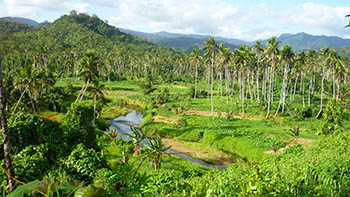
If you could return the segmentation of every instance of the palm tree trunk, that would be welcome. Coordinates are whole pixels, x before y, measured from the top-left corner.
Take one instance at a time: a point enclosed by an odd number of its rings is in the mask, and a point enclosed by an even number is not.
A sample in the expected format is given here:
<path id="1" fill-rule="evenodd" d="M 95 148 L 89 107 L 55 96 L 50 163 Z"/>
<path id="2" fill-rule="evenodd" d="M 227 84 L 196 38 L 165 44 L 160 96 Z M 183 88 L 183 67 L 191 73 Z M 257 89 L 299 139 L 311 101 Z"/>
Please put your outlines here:
<path id="1" fill-rule="evenodd" d="M 81 90 L 80 91 L 78 97 L 77 97 L 75 102 L 76 104 L 78 100 L 79 101 L 83 91 L 85 88 L 86 83 L 84 83 Z"/>
<path id="2" fill-rule="evenodd" d="M 295 98 L 296 91 L 297 87 L 297 83 L 299 75 L 299 73 L 296 77 L 295 81 L 294 86 L 293 94 L 291 98 L 291 102 L 293 102 Z"/>
<path id="3" fill-rule="evenodd" d="M 93 99 L 94 105 L 94 112 L 93 121 L 93 125 L 95 125 L 96 119 L 96 106 L 97 94 L 94 95 L 94 101 Z"/>
<path id="4" fill-rule="evenodd" d="M 212 58 L 211 73 L 211 114 L 214 120 L 214 113 L 213 98 L 213 94 L 214 78 L 214 67 L 215 55 L 216 54 L 212 53 Z"/>
<path id="5" fill-rule="evenodd" d="M 197 68 L 198 64 L 196 64 L 195 69 L 195 92 L 194 96 L 195 100 L 197 96 L 197 83 L 198 73 L 198 69 Z"/>
<path id="6" fill-rule="evenodd" d="M 80 98 L 80 101 L 82 101 L 84 96 L 85 96 L 86 90 L 88 89 L 90 81 L 90 79 L 88 79 L 84 90 Z"/>
<path id="7" fill-rule="evenodd" d="M 6 99 L 4 90 L 2 73 L 1 60 L 0 58 L 0 111 L 1 115 L 0 117 L 2 126 L 2 130 L 3 142 L 2 140 L 4 152 L 4 156 L 6 167 L 7 172 L 6 173 L 8 177 L 9 191 L 10 192 L 12 192 L 15 188 L 15 182 L 13 178 L 14 176 L 14 172 L 12 166 L 12 161 L 10 153 L 11 146 L 10 145 L 10 136 L 7 125 L 7 120 L 5 108 L 6 102 L 5 98 Z"/>
<path id="8" fill-rule="evenodd" d="M 319 117 L 322 111 L 323 105 L 323 98 L 324 86 L 324 82 L 325 76 L 323 73 L 321 84 L 321 95 L 320 106 L 320 110 L 317 115 L 316 118 L 320 118 Z"/>
<path id="9" fill-rule="evenodd" d="M 259 94 L 260 96 L 259 89 L 259 73 L 260 72 L 256 71 L 256 98 L 259 103 L 260 101 Z"/>
<path id="10" fill-rule="evenodd" d="M 18 101 L 17 102 L 15 107 L 13 111 L 12 112 L 10 117 L 12 117 L 16 111 L 18 106 L 22 99 L 24 95 L 28 88 L 28 85 L 22 93 Z"/>
<path id="11" fill-rule="evenodd" d="M 30 93 L 30 91 L 28 94 L 30 98 L 31 103 L 34 115 L 35 113 L 36 115 L 36 111 L 33 99 Z"/>

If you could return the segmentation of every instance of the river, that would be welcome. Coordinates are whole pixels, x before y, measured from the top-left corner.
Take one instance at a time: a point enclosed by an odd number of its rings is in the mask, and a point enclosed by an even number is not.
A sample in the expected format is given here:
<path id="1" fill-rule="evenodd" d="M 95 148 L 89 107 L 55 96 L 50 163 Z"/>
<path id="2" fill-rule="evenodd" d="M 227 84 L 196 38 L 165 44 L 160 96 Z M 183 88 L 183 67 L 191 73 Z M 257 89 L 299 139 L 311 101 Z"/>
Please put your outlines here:
<path id="1" fill-rule="evenodd" d="M 137 125 L 137 126 L 141 125 L 142 121 L 142 112 L 139 112 L 135 110 L 133 110 L 125 116 L 120 116 L 111 120 L 110 119 L 111 125 L 109 128 L 110 132 L 117 128 L 118 132 L 118 133 L 117 137 L 120 138 L 128 140 L 133 140 L 128 136 L 125 134 L 130 134 L 133 132 L 132 131 L 129 125 Z M 185 154 L 177 152 L 173 150 L 169 149 L 167 153 L 175 155 L 181 158 L 197 164 L 206 168 L 213 169 L 225 170 L 227 166 L 223 165 L 215 165 L 207 163 L 203 161 L 194 159 L 191 157 Z M 145 145 L 147 146 L 150 139 L 146 138 L 140 145 L 144 146 Z"/>

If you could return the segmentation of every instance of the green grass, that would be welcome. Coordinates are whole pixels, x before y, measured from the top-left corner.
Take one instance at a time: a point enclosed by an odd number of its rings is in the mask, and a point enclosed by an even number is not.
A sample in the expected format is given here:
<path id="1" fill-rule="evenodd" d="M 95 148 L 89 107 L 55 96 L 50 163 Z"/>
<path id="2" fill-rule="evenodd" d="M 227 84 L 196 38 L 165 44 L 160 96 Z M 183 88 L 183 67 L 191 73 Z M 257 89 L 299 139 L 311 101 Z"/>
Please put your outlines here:
<path id="1" fill-rule="evenodd" d="M 206 112 L 210 114 L 211 107 L 209 98 L 205 96 L 200 98 L 194 99 L 187 96 L 192 84 L 181 83 L 165 84 L 155 86 L 159 89 L 168 88 L 170 93 L 170 100 L 166 103 L 153 110 L 154 115 L 159 116 L 165 121 L 159 122 L 154 122 L 151 117 L 148 118 L 142 128 L 150 135 L 158 134 L 164 137 L 175 139 L 184 142 L 185 146 L 200 147 L 204 149 L 210 149 L 214 151 L 227 151 L 238 155 L 252 161 L 261 159 L 270 156 L 264 153 L 269 150 L 281 148 L 295 139 L 288 133 L 298 127 L 300 130 L 300 138 L 312 139 L 317 140 L 319 137 L 315 134 L 322 121 L 313 117 L 297 120 L 292 117 L 274 116 L 273 112 L 276 108 L 279 94 L 275 93 L 275 101 L 270 118 L 266 120 L 264 107 L 261 103 L 253 102 L 248 98 L 248 107 L 245 107 L 245 114 L 241 114 L 241 105 L 236 91 L 234 96 L 231 96 L 227 105 L 225 96 L 221 97 L 218 88 L 218 82 L 214 86 L 215 90 L 214 95 L 214 111 L 222 115 L 222 117 L 215 117 L 200 115 L 185 115 L 183 112 L 194 109 Z M 144 95 L 136 82 L 120 81 L 115 82 L 105 82 L 105 92 L 106 96 L 111 102 L 104 106 L 101 116 L 104 119 L 110 119 L 121 115 L 125 115 L 128 111 L 124 106 L 130 109 L 145 110 L 149 109 L 150 104 L 152 100 L 150 95 Z M 73 79 L 62 79 L 55 84 L 60 87 L 75 83 Z M 300 103 L 302 98 L 296 94 L 296 104 L 292 106 L 303 109 Z M 231 118 L 223 117 L 225 112 L 230 112 L 242 118 Z M 198 84 L 199 90 L 207 90 L 206 81 Z M 313 113 L 318 111 L 318 105 L 312 105 Z M 344 122 L 345 127 L 350 128 L 349 120 Z M 83 83 L 79 82 L 74 86 L 78 87 Z M 185 119 L 186 125 L 180 122 Z M 152 95 L 158 94 L 156 90 Z M 170 156 L 167 160 L 173 160 Z M 222 93 L 225 95 L 225 88 Z"/>

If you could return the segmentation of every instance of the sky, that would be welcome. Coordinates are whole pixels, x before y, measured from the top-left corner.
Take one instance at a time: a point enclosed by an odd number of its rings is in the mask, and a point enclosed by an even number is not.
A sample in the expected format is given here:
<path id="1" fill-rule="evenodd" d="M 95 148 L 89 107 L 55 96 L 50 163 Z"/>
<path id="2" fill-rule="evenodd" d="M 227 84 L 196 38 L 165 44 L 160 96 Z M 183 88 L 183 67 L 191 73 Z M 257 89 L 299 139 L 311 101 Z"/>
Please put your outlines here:
<path id="1" fill-rule="evenodd" d="M 69 14 L 70 10 L 96 15 L 103 20 L 107 20 L 109 24 L 117 27 L 146 32 L 154 32 L 165 31 L 175 33 L 190 33 L 235 38 L 250 41 L 269 38 L 273 36 L 278 36 L 284 33 L 296 33 L 303 32 L 315 35 L 320 35 L 337 36 L 345 38 L 350 38 L 350 28 L 347 29 L 343 27 L 349 23 L 350 17 L 345 18 L 345 15 L 350 14 L 350 0 L 84 0 L 0 0 L 0 17 L 9 16 L 26 17 L 34 20 L 38 22 L 48 21 L 52 22 L 64 14 Z"/>

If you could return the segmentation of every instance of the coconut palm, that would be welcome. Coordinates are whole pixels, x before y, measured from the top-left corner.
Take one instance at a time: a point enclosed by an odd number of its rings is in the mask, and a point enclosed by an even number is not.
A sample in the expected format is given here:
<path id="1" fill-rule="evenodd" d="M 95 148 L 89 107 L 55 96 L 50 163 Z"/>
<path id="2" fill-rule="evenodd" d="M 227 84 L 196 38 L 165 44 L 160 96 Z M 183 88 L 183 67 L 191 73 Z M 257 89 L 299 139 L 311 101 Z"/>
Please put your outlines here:
<path id="1" fill-rule="evenodd" d="M 96 113 L 97 99 L 102 98 L 102 99 L 104 98 L 104 94 L 103 90 L 104 84 L 99 84 L 98 80 L 97 82 L 93 83 L 93 85 L 89 88 L 89 92 L 93 95 L 94 111 L 93 125 L 94 124 L 95 126 L 96 117 Z"/>
<path id="2" fill-rule="evenodd" d="M 220 52 L 221 64 L 224 66 L 225 70 L 225 77 L 226 83 L 225 81 L 226 89 L 226 104 L 228 104 L 228 83 L 229 85 L 228 78 L 229 78 L 228 75 L 228 65 L 231 60 L 232 56 L 232 54 L 229 48 L 227 47 L 223 48 L 225 47 L 220 47 L 219 50 L 220 48 Z"/>
<path id="3" fill-rule="evenodd" d="M 94 51 L 92 50 L 87 50 L 84 56 L 80 61 L 80 70 L 79 75 L 84 81 L 84 83 L 80 92 L 75 102 L 82 101 L 85 94 L 91 82 L 92 83 L 96 83 L 98 80 L 98 58 Z"/>
<path id="4" fill-rule="evenodd" d="M 42 70 L 35 68 L 35 64 L 29 65 L 31 64 L 27 64 L 24 68 L 20 68 L 18 71 L 18 77 L 14 80 L 15 89 L 12 90 L 12 93 L 16 91 L 22 91 L 22 92 L 19 99 L 16 104 L 14 109 L 11 114 L 11 117 L 16 112 L 17 108 L 23 97 L 26 92 L 31 102 L 32 108 L 34 113 L 36 113 L 35 102 L 34 102 L 40 95 L 40 91 L 44 86 L 49 84 L 50 85 L 54 84 L 54 80 L 51 78 L 46 76 L 44 72 Z"/>
<path id="5" fill-rule="evenodd" d="M 284 111 L 285 103 L 287 91 L 288 73 L 289 75 L 290 66 L 294 61 L 295 55 L 293 51 L 292 50 L 291 46 L 288 45 L 284 47 L 283 48 L 280 55 L 281 60 L 284 65 L 283 74 L 283 79 L 281 91 L 280 99 L 278 107 L 275 113 L 275 117 L 277 115 L 279 111 L 281 106 L 282 106 L 282 114 Z"/>
<path id="6" fill-rule="evenodd" d="M 200 65 L 202 58 L 202 56 L 201 56 L 198 48 L 195 48 L 192 52 L 191 54 L 191 58 L 195 65 L 195 89 L 194 98 L 196 98 L 197 94 L 197 88 L 198 72 L 198 66 Z"/>
<path id="7" fill-rule="evenodd" d="M 269 79 L 268 84 L 269 82 L 269 89 L 267 93 L 268 102 L 268 106 L 267 111 L 266 118 L 268 118 L 270 114 L 271 106 L 273 102 L 274 82 L 275 69 L 277 65 L 279 57 L 278 56 L 279 52 L 278 48 L 279 46 L 279 42 L 275 39 L 277 38 L 273 38 L 269 40 L 265 48 L 264 53 L 266 60 L 266 61 L 269 65 L 267 72 L 267 78 Z"/>
<path id="8" fill-rule="evenodd" d="M 216 54 L 218 50 L 218 47 L 216 42 L 214 38 L 213 37 L 209 37 L 207 41 L 206 40 L 204 44 L 205 46 L 204 50 L 205 52 L 205 56 L 209 61 L 210 59 L 211 66 L 210 70 L 211 86 L 211 114 L 214 119 L 214 112 L 213 95 L 214 75 L 214 70 Z"/>

